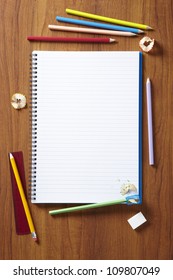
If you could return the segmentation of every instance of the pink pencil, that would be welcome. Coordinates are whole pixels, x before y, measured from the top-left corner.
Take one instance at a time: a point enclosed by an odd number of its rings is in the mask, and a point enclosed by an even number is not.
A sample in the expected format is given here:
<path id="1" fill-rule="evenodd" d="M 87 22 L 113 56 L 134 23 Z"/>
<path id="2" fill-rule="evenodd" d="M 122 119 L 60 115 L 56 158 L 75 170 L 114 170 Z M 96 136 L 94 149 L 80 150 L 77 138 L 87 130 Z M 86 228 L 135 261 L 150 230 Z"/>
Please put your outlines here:
<path id="1" fill-rule="evenodd" d="M 115 42 L 115 39 L 109 38 L 96 38 L 80 37 L 54 37 L 36 36 L 29 36 L 28 35 L 27 40 L 31 41 L 35 41 L 52 42 L 71 42 L 88 43 L 110 43 Z"/>
<path id="2" fill-rule="evenodd" d="M 153 133 L 152 116 L 152 109 L 151 86 L 151 82 L 149 78 L 147 78 L 146 87 L 147 103 L 147 108 L 148 124 L 148 137 L 149 153 L 149 163 L 150 165 L 154 165 L 154 156 L 153 139 Z"/>
<path id="3" fill-rule="evenodd" d="M 74 27 L 68 26 L 52 25 L 48 25 L 48 28 L 52 30 L 65 31 L 71 32 L 88 33 L 97 34 L 108 35 L 125 36 L 134 36 L 138 35 L 136 33 L 121 31 L 110 30 L 95 28 L 86 28 Z"/>

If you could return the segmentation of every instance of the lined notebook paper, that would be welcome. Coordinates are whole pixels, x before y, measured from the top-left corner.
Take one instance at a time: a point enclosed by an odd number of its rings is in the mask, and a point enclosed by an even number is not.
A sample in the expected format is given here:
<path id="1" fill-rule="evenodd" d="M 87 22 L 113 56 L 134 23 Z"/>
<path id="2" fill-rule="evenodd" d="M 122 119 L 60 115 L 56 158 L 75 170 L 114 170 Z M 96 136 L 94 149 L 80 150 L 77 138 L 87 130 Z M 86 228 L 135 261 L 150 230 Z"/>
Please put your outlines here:
<path id="1" fill-rule="evenodd" d="M 141 196 L 141 68 L 141 52 L 93 52 L 33 51 L 32 56 L 32 147 L 32 172 L 31 177 L 32 203 L 92 203 L 120 199 L 133 194 Z"/>

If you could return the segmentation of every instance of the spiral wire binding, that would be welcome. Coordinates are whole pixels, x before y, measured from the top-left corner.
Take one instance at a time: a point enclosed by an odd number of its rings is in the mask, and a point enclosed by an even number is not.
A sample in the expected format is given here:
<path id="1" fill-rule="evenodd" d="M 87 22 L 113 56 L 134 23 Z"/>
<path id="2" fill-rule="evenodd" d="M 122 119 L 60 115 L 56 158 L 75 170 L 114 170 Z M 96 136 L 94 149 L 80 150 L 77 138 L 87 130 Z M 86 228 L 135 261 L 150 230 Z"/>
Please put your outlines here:
<path id="1" fill-rule="evenodd" d="M 37 58 L 37 54 L 33 52 L 30 59 L 31 63 L 30 74 L 31 79 L 30 80 L 30 131 L 31 139 L 30 156 L 30 160 L 29 164 L 30 168 L 29 173 L 29 196 L 32 202 L 36 200 L 36 182 L 37 162 Z"/>

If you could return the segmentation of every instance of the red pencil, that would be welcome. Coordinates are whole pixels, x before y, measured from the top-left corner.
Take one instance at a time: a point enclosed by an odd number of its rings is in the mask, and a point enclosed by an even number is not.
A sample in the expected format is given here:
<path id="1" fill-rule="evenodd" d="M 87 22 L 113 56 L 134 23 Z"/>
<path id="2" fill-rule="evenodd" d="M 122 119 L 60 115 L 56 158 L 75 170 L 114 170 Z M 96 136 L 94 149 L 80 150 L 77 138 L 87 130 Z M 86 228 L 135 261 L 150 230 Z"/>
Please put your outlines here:
<path id="1" fill-rule="evenodd" d="M 52 42 L 74 42 L 95 43 L 110 43 L 115 42 L 115 39 L 109 38 L 99 38 L 81 37 L 54 37 L 36 36 L 29 36 L 28 35 L 27 40 L 31 41 L 35 41 Z"/>

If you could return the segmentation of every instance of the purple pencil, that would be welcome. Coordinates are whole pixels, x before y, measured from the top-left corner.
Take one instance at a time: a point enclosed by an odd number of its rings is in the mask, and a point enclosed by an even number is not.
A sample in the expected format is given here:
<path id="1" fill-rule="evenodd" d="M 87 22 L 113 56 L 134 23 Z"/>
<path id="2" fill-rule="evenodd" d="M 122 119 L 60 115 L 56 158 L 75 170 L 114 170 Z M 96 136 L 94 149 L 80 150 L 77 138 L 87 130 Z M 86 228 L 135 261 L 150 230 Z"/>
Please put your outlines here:
<path id="1" fill-rule="evenodd" d="M 154 165 L 154 156 L 153 139 L 153 132 L 152 115 L 152 108 L 151 91 L 151 82 L 149 78 L 147 78 L 146 87 L 147 103 L 147 109 L 148 125 L 148 137 L 149 153 L 149 163 L 150 165 Z"/>

